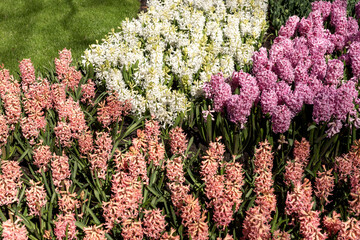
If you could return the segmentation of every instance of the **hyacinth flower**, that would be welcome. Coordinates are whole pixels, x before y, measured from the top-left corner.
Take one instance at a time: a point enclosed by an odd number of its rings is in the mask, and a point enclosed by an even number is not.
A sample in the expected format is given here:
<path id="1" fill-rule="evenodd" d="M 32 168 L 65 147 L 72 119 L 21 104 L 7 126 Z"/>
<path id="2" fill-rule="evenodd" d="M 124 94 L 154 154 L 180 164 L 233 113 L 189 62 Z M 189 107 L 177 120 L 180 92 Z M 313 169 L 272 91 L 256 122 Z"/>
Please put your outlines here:
<path id="1" fill-rule="evenodd" d="M 243 229 L 242 231 L 245 238 L 250 239 L 270 239 L 271 235 L 270 230 L 271 213 L 276 210 L 276 197 L 274 193 L 272 176 L 273 160 L 273 156 L 272 147 L 268 141 L 261 142 L 259 147 L 255 150 L 255 154 L 254 163 L 255 167 L 254 172 L 258 175 L 255 179 L 255 187 L 254 191 L 258 197 L 255 200 L 255 205 L 250 208 L 246 213 L 246 216 L 243 225 Z"/>
<path id="2" fill-rule="evenodd" d="M 225 146 L 219 142 L 220 138 L 215 142 L 211 142 L 209 148 L 206 152 L 206 155 L 202 157 L 201 169 L 200 174 L 205 183 L 205 194 L 209 201 L 208 206 L 213 208 L 213 220 L 216 224 L 218 228 L 225 228 L 232 222 L 234 213 L 233 208 L 235 208 L 235 212 L 240 208 L 242 193 L 241 188 L 243 184 L 243 179 L 242 166 L 238 163 L 229 163 L 223 162 L 225 150 Z M 223 175 L 217 174 L 223 166 L 225 170 L 225 174 Z"/>
<path id="3" fill-rule="evenodd" d="M 288 187 L 292 183 L 293 188 L 287 195 L 285 205 L 285 213 L 296 218 L 300 223 L 300 234 L 306 239 L 327 239 L 328 234 L 322 232 L 320 225 L 320 212 L 312 210 L 313 205 L 312 196 L 312 191 L 311 182 L 306 178 L 302 179 L 306 165 L 307 165 L 310 155 L 310 146 L 308 141 L 303 138 L 301 142 L 296 142 L 293 153 L 295 160 L 292 162 L 297 164 L 298 168 L 288 167 L 286 170 L 284 177 Z M 320 197 L 327 197 L 318 184 L 315 194 Z M 334 187 L 330 181 L 330 185 L 322 186 L 330 191 Z M 290 161 L 287 166 L 294 166 Z M 325 182 L 329 182 L 327 178 Z"/>
<path id="4" fill-rule="evenodd" d="M 193 239 L 208 239 L 208 225 L 206 221 L 206 211 L 202 211 L 199 200 L 190 194 L 190 187 L 185 182 L 185 177 L 183 161 L 187 158 L 183 154 L 183 153 L 187 147 L 187 139 L 181 128 L 176 127 L 170 131 L 170 143 L 172 154 L 176 153 L 174 158 L 168 160 L 166 166 L 166 176 L 168 177 L 169 181 L 167 185 L 171 193 L 171 200 L 175 208 L 176 213 L 182 218 L 181 222 L 187 229 L 187 235 Z M 218 154 L 220 149 L 207 150 L 209 151 L 213 151 L 216 157 L 222 157 Z M 172 231 L 170 234 L 165 234 L 170 237 L 167 239 L 178 239 L 177 237 L 173 237 Z"/>
<path id="5" fill-rule="evenodd" d="M 20 85 L 9 72 L 7 69 L 4 69 L 4 66 L 0 66 L 0 85 L 2 86 L 0 89 L 0 95 L 5 111 L 5 115 L 7 123 L 9 126 L 10 130 L 14 130 L 16 124 L 20 121 L 21 117 L 21 101 L 20 96 L 21 90 Z"/>
<path id="6" fill-rule="evenodd" d="M 12 219 L 9 219 L 2 223 L 2 236 L 4 240 L 15 240 L 13 239 L 20 240 L 27 240 L 28 238 L 28 232 L 25 226 L 21 224 L 22 220 L 19 218 L 17 218 L 14 223 Z"/>

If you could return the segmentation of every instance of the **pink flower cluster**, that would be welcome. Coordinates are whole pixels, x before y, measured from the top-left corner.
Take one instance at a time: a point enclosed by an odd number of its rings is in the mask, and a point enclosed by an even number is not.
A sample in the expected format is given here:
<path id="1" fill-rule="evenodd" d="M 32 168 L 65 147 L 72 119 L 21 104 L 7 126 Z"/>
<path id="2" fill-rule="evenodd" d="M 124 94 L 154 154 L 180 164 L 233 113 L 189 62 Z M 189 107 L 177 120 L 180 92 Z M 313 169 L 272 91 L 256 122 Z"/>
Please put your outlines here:
<path id="1" fill-rule="evenodd" d="M 308 162 L 310 154 L 310 146 L 308 142 L 304 139 L 302 139 L 301 143 L 295 142 L 294 155 L 295 160 L 291 163 L 290 161 L 287 166 L 296 166 L 296 168 L 292 167 L 286 168 L 286 172 L 284 178 L 288 186 L 292 183 L 294 187 L 292 191 L 289 191 L 287 196 L 286 201 L 285 213 L 289 215 L 294 216 L 300 223 L 300 233 L 303 235 L 304 239 L 327 239 L 327 233 L 323 233 L 321 232 L 319 212 L 312 210 L 313 203 L 312 200 L 312 190 L 311 183 L 306 177 L 302 182 L 302 176 L 305 168 Z"/>
<path id="2" fill-rule="evenodd" d="M 28 232 L 25 226 L 20 224 L 23 221 L 19 218 L 14 222 L 10 219 L 2 223 L 2 229 L 3 227 L 2 234 L 3 240 L 15 240 L 13 239 L 20 240 L 27 240 L 28 238 Z"/>
<path id="3" fill-rule="evenodd" d="M 45 79 L 39 78 L 36 82 L 35 75 L 35 71 L 30 59 L 25 59 L 20 62 L 19 68 L 21 73 L 22 81 L 21 83 L 24 95 L 23 96 L 23 103 L 24 113 L 28 116 L 22 118 L 21 121 L 22 132 L 25 138 L 30 140 L 30 144 L 34 145 L 39 135 L 41 130 L 45 131 L 46 125 L 47 124 L 46 119 L 44 115 L 44 110 L 52 108 L 52 102 L 49 82 Z"/>
<path id="4" fill-rule="evenodd" d="M 183 130 L 179 127 L 175 127 L 174 129 L 170 130 L 169 134 L 170 140 L 171 153 L 174 155 L 178 154 L 179 155 L 183 155 L 185 152 L 187 148 L 188 140 L 187 142 L 186 136 L 183 132 Z"/>
<path id="5" fill-rule="evenodd" d="M 53 155 L 51 163 L 52 176 L 54 184 L 57 188 L 66 187 L 70 187 L 72 181 L 69 179 L 71 175 L 71 172 L 69 166 L 69 162 L 68 155 L 67 157 L 63 151 L 62 156 L 60 156 L 53 154 Z"/>
<path id="6" fill-rule="evenodd" d="M 332 169 L 331 169 L 327 171 L 324 165 L 323 167 L 325 171 L 324 172 L 320 172 L 320 170 L 317 174 L 317 177 L 315 181 L 315 191 L 314 189 L 315 194 L 320 200 L 321 202 L 325 202 L 325 204 L 327 204 L 331 201 L 328 200 L 328 198 L 331 194 L 332 190 L 333 191 L 335 183 L 334 182 L 335 179 L 332 173 Z"/>
<path id="7" fill-rule="evenodd" d="M 15 161 L 5 160 L 7 161 L 3 160 L 1 162 L 1 166 L 2 174 L 0 174 L 0 206 L 8 205 L 17 201 L 18 201 L 18 197 L 17 197 L 19 189 L 22 185 L 22 181 L 21 179 L 22 173 L 20 165 L 19 167 L 19 162 Z"/>
<path id="8" fill-rule="evenodd" d="M 73 90 L 77 87 L 78 87 L 80 80 L 82 76 L 80 71 L 76 71 L 75 67 L 69 65 L 73 62 L 72 61 L 71 51 L 64 48 L 63 50 L 59 52 L 59 59 L 55 58 L 55 64 L 57 76 L 60 81 L 66 86 Z"/>
<path id="9" fill-rule="evenodd" d="M 4 115 L 0 114 L 0 157 L 2 154 L 2 148 L 5 144 L 6 146 L 8 136 L 9 134 L 9 127 L 8 127 L 6 119 Z"/>
<path id="10" fill-rule="evenodd" d="M 5 110 L 6 120 L 11 130 L 13 130 L 16 124 L 20 121 L 21 117 L 21 103 L 20 94 L 21 92 L 20 85 L 9 72 L 8 70 L 3 68 L 3 66 L 0 66 L 0 85 L 2 86 L 0 89 L 0 96 L 4 106 Z"/>
<path id="11" fill-rule="evenodd" d="M 308 141 L 304 138 L 302 138 L 301 142 L 296 141 L 295 139 L 293 152 L 294 154 L 294 160 L 292 161 L 288 161 L 286 166 L 285 167 L 285 172 L 284 177 L 285 183 L 287 186 L 291 186 L 291 183 L 295 184 L 297 182 L 301 182 L 302 178 L 304 174 L 304 170 L 308 163 L 310 155 L 310 145 Z"/>
<path id="12" fill-rule="evenodd" d="M 335 169 L 338 173 L 341 180 L 347 181 L 348 177 L 350 178 L 350 184 L 351 188 L 350 195 L 351 197 L 349 201 L 350 209 L 354 215 L 359 216 L 360 214 L 360 142 L 358 139 L 353 145 L 349 153 L 345 154 L 342 156 L 336 158 L 336 164 Z"/>
<path id="13" fill-rule="evenodd" d="M 271 235 L 271 229 L 270 222 L 272 218 L 271 213 L 276 210 L 276 197 L 274 193 L 273 182 L 272 178 L 273 158 L 272 148 L 268 141 L 264 141 L 266 142 L 261 142 L 259 147 L 255 150 L 255 154 L 254 163 L 255 166 L 254 173 L 258 175 L 255 179 L 255 187 L 254 191 L 257 195 L 255 202 L 255 206 L 251 207 L 247 212 L 243 225 L 243 235 L 248 239 L 270 239 Z"/>
<path id="14" fill-rule="evenodd" d="M 74 213 L 69 213 L 63 214 L 57 214 L 57 218 L 54 222 L 55 226 L 54 232 L 57 240 L 69 239 L 69 240 L 73 239 L 77 239 L 77 233 L 75 222 L 76 222 L 75 215 Z"/>
<path id="15" fill-rule="evenodd" d="M 47 202 L 46 196 L 47 196 L 46 192 L 44 188 L 44 185 L 41 185 L 41 181 L 36 183 L 32 180 L 30 180 L 30 182 L 31 186 L 25 192 L 26 197 L 27 201 L 27 204 L 30 210 L 30 215 L 40 216 L 40 214 L 41 208 L 45 206 Z"/>
<path id="16" fill-rule="evenodd" d="M 181 128 L 176 128 L 171 130 L 170 139 L 173 154 L 181 154 L 167 161 L 166 170 L 166 175 L 169 180 L 168 184 L 171 194 L 171 199 L 177 214 L 181 216 L 183 225 L 187 228 L 187 235 L 193 239 L 202 240 L 208 239 L 208 226 L 206 222 L 206 211 L 201 212 L 201 207 L 198 199 L 191 195 L 189 186 L 185 184 L 185 179 L 183 167 L 183 162 L 185 159 L 183 152 L 187 147 L 187 142 L 186 137 Z M 170 234 L 164 234 L 169 237 L 163 239 L 180 239 L 179 236 L 173 237 L 173 233 L 171 231 Z"/>
<path id="17" fill-rule="evenodd" d="M 211 142 L 210 146 L 205 155 L 201 164 L 201 169 L 200 173 L 205 183 L 205 194 L 210 201 L 208 206 L 213 208 L 213 219 L 219 228 L 226 228 L 233 220 L 233 206 L 235 209 L 235 213 L 238 209 L 242 201 L 242 193 L 241 188 L 243 184 L 243 179 L 242 166 L 238 163 L 227 163 L 223 162 L 223 155 L 225 151 L 225 146 L 218 141 L 219 139 L 215 142 Z M 225 170 L 225 174 L 223 175 L 218 174 L 219 169 L 223 167 Z"/>
<path id="18" fill-rule="evenodd" d="M 96 132 L 96 136 L 95 147 L 92 154 L 89 154 L 89 159 L 91 166 L 90 168 L 94 174 L 96 173 L 98 178 L 103 179 L 105 180 L 108 167 L 108 162 L 110 159 L 110 154 L 113 148 L 111 136 L 106 132 Z"/>
<path id="19" fill-rule="evenodd" d="M 105 128 L 110 126 L 109 125 L 112 123 L 122 121 L 122 117 L 128 115 L 128 114 L 131 109 L 131 104 L 129 101 L 121 102 L 118 98 L 118 93 L 114 93 L 110 95 L 104 101 L 99 104 L 99 107 L 97 111 L 98 119 L 99 122 L 102 123 Z"/>
<path id="20" fill-rule="evenodd" d="M 234 72 L 231 79 L 225 80 L 222 74 L 213 75 L 210 82 L 204 84 L 203 88 L 205 92 L 206 97 L 213 100 L 214 108 L 215 112 L 224 112 L 225 110 L 231 122 L 239 123 L 243 129 L 247 121 L 247 117 L 250 115 L 251 109 L 255 101 L 259 95 L 259 88 L 257 84 L 256 79 L 249 74 L 242 71 L 238 72 Z M 236 89 L 240 89 L 240 94 L 232 94 Z"/>

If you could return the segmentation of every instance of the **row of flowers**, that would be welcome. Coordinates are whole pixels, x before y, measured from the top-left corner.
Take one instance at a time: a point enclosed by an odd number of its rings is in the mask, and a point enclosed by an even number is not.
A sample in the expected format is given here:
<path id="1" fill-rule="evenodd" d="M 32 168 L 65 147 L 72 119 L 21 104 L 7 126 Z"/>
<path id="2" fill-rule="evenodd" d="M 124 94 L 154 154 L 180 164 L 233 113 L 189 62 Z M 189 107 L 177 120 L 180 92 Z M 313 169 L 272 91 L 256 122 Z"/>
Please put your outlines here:
<path id="1" fill-rule="evenodd" d="M 122 22 L 119 32 L 111 32 L 101 44 L 93 44 L 83 55 L 83 65 L 91 65 L 94 69 L 97 78 L 105 82 L 107 89 L 116 91 L 119 95 L 120 100 L 124 101 L 131 98 L 133 106 L 132 112 L 138 116 L 142 116 L 147 112 L 154 116 L 163 126 L 172 125 L 179 114 L 187 111 L 189 107 L 189 102 L 195 98 L 203 95 L 202 87 L 203 83 L 209 81 L 213 73 L 221 71 L 227 77 L 231 76 L 236 65 L 241 68 L 250 63 L 254 50 L 258 47 L 260 37 L 267 27 L 266 21 L 267 1 L 260 0 L 250 1 L 222 0 L 201 1 L 193 0 L 148 0 L 148 12 L 139 14 L 138 18 Z"/>

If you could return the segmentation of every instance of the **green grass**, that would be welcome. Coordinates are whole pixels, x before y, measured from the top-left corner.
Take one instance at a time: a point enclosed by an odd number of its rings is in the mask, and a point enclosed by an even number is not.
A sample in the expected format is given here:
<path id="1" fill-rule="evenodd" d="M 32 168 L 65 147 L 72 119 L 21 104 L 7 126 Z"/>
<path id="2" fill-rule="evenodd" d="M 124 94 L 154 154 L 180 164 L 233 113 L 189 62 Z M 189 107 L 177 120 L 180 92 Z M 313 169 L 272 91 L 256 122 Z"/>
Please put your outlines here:
<path id="1" fill-rule="evenodd" d="M 126 17 L 131 18 L 135 17 L 139 11 L 140 7 L 140 0 L 15 0 L 0 0 L 0 64 L 3 63 L 12 74 L 16 74 L 19 70 L 18 65 L 21 60 L 25 58 L 31 58 L 35 68 L 40 71 L 51 64 L 53 65 L 54 58 L 58 56 L 58 51 L 64 48 L 71 49 L 74 61 L 79 61 L 84 50 L 91 44 L 97 40 L 101 40 L 112 28 L 117 28 Z"/>

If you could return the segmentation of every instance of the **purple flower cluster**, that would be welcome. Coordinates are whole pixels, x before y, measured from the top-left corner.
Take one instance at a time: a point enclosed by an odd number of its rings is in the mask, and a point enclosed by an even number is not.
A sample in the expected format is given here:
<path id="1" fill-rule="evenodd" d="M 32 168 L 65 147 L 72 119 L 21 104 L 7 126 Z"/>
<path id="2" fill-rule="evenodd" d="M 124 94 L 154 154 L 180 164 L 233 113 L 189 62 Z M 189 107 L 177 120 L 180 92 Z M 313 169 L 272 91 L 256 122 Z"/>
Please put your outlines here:
<path id="1" fill-rule="evenodd" d="M 247 121 L 247 117 L 250 115 L 251 109 L 255 101 L 258 97 L 260 92 L 255 78 L 249 74 L 242 71 L 238 72 L 234 72 L 231 79 L 224 79 L 222 74 L 213 75 L 210 82 L 204 84 L 204 89 L 206 97 L 213 100 L 214 110 L 217 112 L 226 112 L 231 122 L 239 123 L 242 129 Z M 233 94 L 237 88 L 241 89 L 239 94 Z"/>
<path id="2" fill-rule="evenodd" d="M 360 126 L 360 120 L 355 105 L 360 103 L 356 84 L 360 79 L 360 36 L 358 20 L 346 16 L 347 0 L 336 0 L 332 3 L 325 1 L 312 2 L 312 11 L 307 18 L 300 19 L 297 15 L 290 17 L 286 23 L 279 31 L 279 36 L 275 39 L 271 49 L 260 48 L 253 56 L 253 76 L 243 72 L 235 72 L 231 79 L 225 80 L 221 74 L 214 75 L 209 83 L 204 84 L 205 96 L 213 100 L 214 110 L 218 112 L 226 112 L 231 122 L 239 123 L 243 127 L 246 122 L 254 102 L 260 102 L 263 113 L 271 115 L 274 133 L 282 133 L 288 130 L 292 119 L 302 110 L 304 104 L 313 105 L 313 120 L 317 123 L 328 123 L 329 128 L 327 132 L 329 137 L 339 132 L 349 116 L 351 121 L 355 121 L 355 126 Z M 354 76 L 349 80 L 344 79 L 345 66 L 350 66 L 349 72 Z M 360 2 L 355 6 L 356 16 L 360 18 Z M 327 21 L 332 26 L 332 31 L 324 27 Z M 240 88 L 240 94 L 233 94 L 236 88 Z"/>
<path id="3" fill-rule="evenodd" d="M 347 2 L 343 0 L 336 0 L 332 3 L 323 1 L 312 2 L 312 11 L 307 18 L 300 19 L 296 16 L 290 17 L 285 25 L 281 27 L 279 34 L 268 53 L 264 47 L 253 55 L 253 72 L 260 90 L 260 102 L 263 113 L 268 114 L 272 117 L 273 129 L 274 133 L 282 133 L 288 130 L 292 118 L 301 111 L 304 104 L 313 104 L 313 119 L 316 123 L 329 122 L 328 136 L 331 136 L 339 132 L 348 115 L 353 119 L 357 119 L 355 104 L 358 100 L 358 93 L 356 84 L 360 77 L 360 35 L 358 21 L 346 15 Z M 353 77 L 349 82 L 344 80 L 344 61 L 351 66 Z M 324 28 L 325 21 L 329 21 L 334 28 L 334 32 Z M 345 52 L 339 59 L 332 59 L 332 55 L 338 54 Z M 356 12 L 360 14 L 360 3 L 356 7 Z"/>

